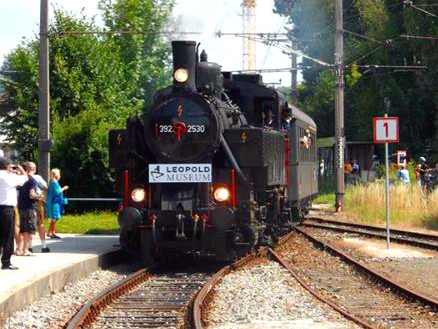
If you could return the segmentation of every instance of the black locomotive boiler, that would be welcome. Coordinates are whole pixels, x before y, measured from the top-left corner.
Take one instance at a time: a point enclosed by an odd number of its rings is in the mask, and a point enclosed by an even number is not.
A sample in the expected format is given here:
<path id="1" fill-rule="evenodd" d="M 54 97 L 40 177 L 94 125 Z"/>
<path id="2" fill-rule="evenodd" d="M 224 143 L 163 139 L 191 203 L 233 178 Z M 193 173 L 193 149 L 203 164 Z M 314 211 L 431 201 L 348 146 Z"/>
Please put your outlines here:
<path id="1" fill-rule="evenodd" d="M 246 253 L 261 244 L 274 242 L 308 211 L 312 200 L 317 195 L 316 125 L 309 116 L 287 103 L 280 93 L 263 85 L 261 76 L 256 74 L 234 74 L 223 72 L 218 64 L 209 62 L 204 50 L 199 57 L 195 41 L 173 41 L 173 85 L 156 92 L 154 103 L 146 115 L 129 117 L 126 129 L 114 129 L 109 134 L 110 165 L 116 169 L 118 186 L 123 196 L 123 206 L 119 214 L 120 241 L 123 248 L 139 255 L 147 262 L 151 256 L 160 257 L 167 254 L 188 253 L 213 256 L 218 260 L 227 260 Z"/>

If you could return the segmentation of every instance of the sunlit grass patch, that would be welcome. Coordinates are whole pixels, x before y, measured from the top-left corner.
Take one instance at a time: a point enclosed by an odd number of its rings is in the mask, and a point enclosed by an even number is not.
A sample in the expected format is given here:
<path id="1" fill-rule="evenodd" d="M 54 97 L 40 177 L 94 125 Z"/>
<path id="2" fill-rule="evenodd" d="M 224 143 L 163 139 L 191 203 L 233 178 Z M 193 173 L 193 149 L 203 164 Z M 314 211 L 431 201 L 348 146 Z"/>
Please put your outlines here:
<path id="1" fill-rule="evenodd" d="M 335 198 L 335 193 L 331 192 L 329 193 L 320 194 L 313 202 L 315 204 L 327 204 L 333 207 L 334 210 Z"/>
<path id="2" fill-rule="evenodd" d="M 117 213 L 111 212 L 91 212 L 79 215 L 64 215 L 59 221 L 57 225 L 57 232 L 62 233 L 93 234 L 119 234 L 119 226 L 117 220 Z"/>
<path id="3" fill-rule="evenodd" d="M 315 204 L 329 204 L 334 210 L 335 198 L 335 194 L 334 192 L 336 187 L 335 176 L 333 175 L 329 175 L 319 179 L 319 196 L 312 202 Z"/>

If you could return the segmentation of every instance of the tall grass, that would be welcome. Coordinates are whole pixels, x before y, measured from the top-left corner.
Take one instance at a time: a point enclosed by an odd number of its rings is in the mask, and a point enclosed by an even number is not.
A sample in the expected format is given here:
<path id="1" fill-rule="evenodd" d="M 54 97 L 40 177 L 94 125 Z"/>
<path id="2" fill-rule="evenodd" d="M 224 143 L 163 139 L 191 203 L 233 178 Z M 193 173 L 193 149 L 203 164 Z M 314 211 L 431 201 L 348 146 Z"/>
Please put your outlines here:
<path id="1" fill-rule="evenodd" d="M 390 201 L 391 223 L 403 226 L 425 226 L 431 228 L 438 228 L 438 189 L 428 195 L 416 186 L 408 186 L 401 184 L 390 185 L 389 199 Z M 386 221 L 386 211 L 384 197 L 384 182 L 377 182 L 366 185 L 347 186 L 345 197 L 345 205 L 344 210 L 351 216 L 365 222 L 382 223 Z"/>

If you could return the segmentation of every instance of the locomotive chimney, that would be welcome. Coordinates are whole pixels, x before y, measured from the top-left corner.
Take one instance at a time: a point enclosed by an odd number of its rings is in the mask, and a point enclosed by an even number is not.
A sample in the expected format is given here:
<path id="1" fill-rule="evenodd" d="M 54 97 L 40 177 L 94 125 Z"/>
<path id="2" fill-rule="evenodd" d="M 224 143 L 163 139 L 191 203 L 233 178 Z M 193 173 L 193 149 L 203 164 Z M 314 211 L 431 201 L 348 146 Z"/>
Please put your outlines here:
<path id="1" fill-rule="evenodd" d="M 174 89 L 180 89 L 193 92 L 196 92 L 196 41 L 172 41 L 174 84 Z"/>

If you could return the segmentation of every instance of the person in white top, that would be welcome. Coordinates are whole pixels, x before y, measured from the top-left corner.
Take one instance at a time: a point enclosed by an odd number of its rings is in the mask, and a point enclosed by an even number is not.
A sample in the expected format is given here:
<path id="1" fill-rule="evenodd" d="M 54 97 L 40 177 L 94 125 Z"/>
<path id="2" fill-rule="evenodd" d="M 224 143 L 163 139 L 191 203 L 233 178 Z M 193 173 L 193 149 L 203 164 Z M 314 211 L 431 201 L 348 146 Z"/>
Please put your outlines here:
<path id="1" fill-rule="evenodd" d="M 17 165 L 15 169 L 11 166 L 10 160 L 4 157 L 0 157 L 0 235 L 1 247 L 3 248 L 1 260 L 2 264 L 2 269 L 14 270 L 19 268 L 12 265 L 10 260 L 13 253 L 14 247 L 15 215 L 14 209 L 17 205 L 17 187 L 23 185 L 29 179 L 22 167 Z"/>

